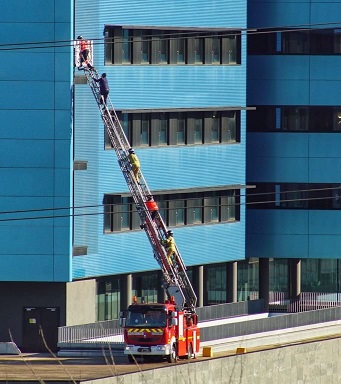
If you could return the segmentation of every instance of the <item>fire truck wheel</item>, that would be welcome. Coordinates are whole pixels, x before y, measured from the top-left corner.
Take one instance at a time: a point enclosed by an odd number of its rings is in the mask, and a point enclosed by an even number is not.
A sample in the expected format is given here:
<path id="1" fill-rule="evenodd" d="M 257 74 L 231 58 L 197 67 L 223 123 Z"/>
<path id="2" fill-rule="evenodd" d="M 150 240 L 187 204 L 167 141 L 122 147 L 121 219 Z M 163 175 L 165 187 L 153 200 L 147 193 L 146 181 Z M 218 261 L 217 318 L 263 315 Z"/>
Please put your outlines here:
<path id="1" fill-rule="evenodd" d="M 177 358 L 176 345 L 174 344 L 172 344 L 172 347 L 171 354 L 167 356 L 167 361 L 170 363 L 175 363 Z"/>
<path id="2" fill-rule="evenodd" d="M 193 356 L 193 349 L 192 344 L 189 344 L 187 356 L 187 359 L 191 359 Z"/>

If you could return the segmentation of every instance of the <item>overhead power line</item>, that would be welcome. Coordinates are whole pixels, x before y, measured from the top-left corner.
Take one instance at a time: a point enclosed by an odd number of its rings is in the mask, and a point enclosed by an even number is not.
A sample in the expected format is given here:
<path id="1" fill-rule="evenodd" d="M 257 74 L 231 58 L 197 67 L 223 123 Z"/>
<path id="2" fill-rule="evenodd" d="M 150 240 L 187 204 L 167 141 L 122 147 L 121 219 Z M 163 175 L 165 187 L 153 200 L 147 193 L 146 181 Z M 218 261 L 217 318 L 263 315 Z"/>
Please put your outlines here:
<path id="1" fill-rule="evenodd" d="M 186 39 L 192 38 L 200 33 L 200 37 L 211 37 L 213 32 L 214 32 L 221 37 L 227 37 L 236 35 L 238 33 L 249 35 L 262 34 L 280 32 L 306 31 L 311 30 L 337 28 L 341 28 L 341 21 L 336 22 L 316 23 L 306 24 L 286 25 L 271 27 L 242 28 L 216 27 L 188 27 L 188 29 L 178 30 L 178 27 L 173 27 L 176 32 L 164 33 L 157 34 L 143 35 L 141 42 L 145 41 L 144 39 L 158 38 L 161 40 L 169 40 L 176 39 L 180 37 Z M 38 41 L 0 44 L 0 51 L 28 50 L 37 49 L 59 48 L 68 47 L 73 47 L 77 39 L 73 40 Z M 122 38 L 110 37 L 94 38 L 86 37 L 86 40 L 92 40 L 94 45 L 103 45 L 109 42 L 114 42 L 116 41 L 122 43 Z M 123 42 L 133 42 L 133 38 L 129 38 Z M 149 28 L 152 29 L 161 30 L 153 26 Z M 172 26 L 169 26 L 167 30 L 172 30 Z M 146 29 L 145 25 L 143 28 Z"/>
<path id="2" fill-rule="evenodd" d="M 103 208 L 107 206 L 111 206 L 114 204 L 101 204 L 97 205 L 91 205 L 75 207 L 54 208 L 23 210 L 0 212 L 0 222 L 19 221 L 29 220 L 52 219 L 88 216 L 92 216 L 105 215 L 104 211 L 99 212 L 81 213 L 77 213 L 50 215 L 37 216 L 17 217 L 13 217 L 1 218 L 1 215 L 11 215 L 38 212 L 63 211 L 69 211 L 71 210 L 76 211 L 82 209 L 96 208 L 99 207 Z M 335 199 L 335 196 L 324 196 L 320 197 L 315 197 L 295 198 L 291 199 L 289 198 L 269 200 L 263 200 L 232 204 L 235 206 L 247 206 L 265 204 L 298 202 Z M 306 189 L 276 192 L 270 192 L 250 194 L 250 197 L 255 196 L 265 196 L 271 194 L 276 195 L 305 192 L 310 192 L 334 190 L 341 190 L 341 184 L 339 187 Z M 117 213 L 122 215 L 133 212 L 132 210 L 123 210 Z M 200 206 L 203 208 L 215 207 L 215 205 Z M 166 208 L 166 210 L 175 210 L 178 208 Z M 174 200 L 165 200 L 162 202 L 168 202 Z M 249 195 L 239 195 L 242 197 L 246 197 Z M 230 204 L 224 204 L 220 206 L 227 206 Z M 125 203 L 120 206 L 126 205 Z M 199 208 L 201 207 L 193 207 L 194 208 Z M 290 208 L 294 210 L 294 207 Z"/>

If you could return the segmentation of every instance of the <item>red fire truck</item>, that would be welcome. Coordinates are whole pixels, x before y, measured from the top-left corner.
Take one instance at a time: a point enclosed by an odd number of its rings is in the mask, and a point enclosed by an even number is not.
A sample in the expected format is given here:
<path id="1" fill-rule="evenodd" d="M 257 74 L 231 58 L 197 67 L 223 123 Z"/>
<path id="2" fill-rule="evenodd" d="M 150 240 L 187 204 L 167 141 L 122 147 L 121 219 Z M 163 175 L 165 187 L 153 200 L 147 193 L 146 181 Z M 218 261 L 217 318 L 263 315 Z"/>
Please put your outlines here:
<path id="1" fill-rule="evenodd" d="M 134 168 L 132 157 L 134 153 L 126 136 L 109 97 L 104 105 L 98 83 L 99 74 L 93 65 L 81 67 L 86 77 L 95 99 L 112 146 L 116 153 L 119 165 L 137 209 L 141 222 L 141 227 L 146 233 L 152 248 L 154 257 L 161 269 L 163 278 L 162 285 L 167 295 L 167 300 L 161 304 L 137 304 L 136 300 L 121 316 L 120 322 L 123 327 L 126 346 L 125 351 L 130 361 L 133 361 L 135 356 L 166 356 L 169 362 L 174 362 L 179 357 L 193 357 L 199 352 L 200 340 L 200 331 L 197 324 L 198 320 L 195 309 L 197 298 L 188 277 L 181 255 L 173 237 L 173 232 L 167 229 L 158 211 L 150 211 L 148 203 L 153 197 L 140 169 Z M 161 319 L 156 321 L 156 316 Z"/>
<path id="2" fill-rule="evenodd" d="M 177 358 L 194 358 L 200 347 L 200 330 L 197 325 L 197 316 L 186 314 L 186 311 L 177 310 L 174 302 L 166 300 L 164 304 L 134 304 L 130 305 L 123 315 L 122 324 L 124 327 L 124 338 L 126 346 L 124 352 L 128 357 L 129 361 L 133 362 L 136 357 L 141 356 L 145 357 L 154 356 L 165 357 L 169 363 L 175 362 Z"/>

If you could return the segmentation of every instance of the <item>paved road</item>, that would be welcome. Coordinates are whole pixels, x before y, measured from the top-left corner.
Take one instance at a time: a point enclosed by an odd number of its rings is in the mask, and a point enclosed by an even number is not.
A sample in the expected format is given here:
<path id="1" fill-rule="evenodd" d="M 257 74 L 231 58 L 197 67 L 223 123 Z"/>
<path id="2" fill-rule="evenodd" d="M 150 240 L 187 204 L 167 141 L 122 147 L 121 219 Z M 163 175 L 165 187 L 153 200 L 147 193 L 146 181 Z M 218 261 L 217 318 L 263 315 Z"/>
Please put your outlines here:
<path id="1" fill-rule="evenodd" d="M 0 383 L 10 383 L 16 381 L 20 381 L 23 383 L 33 382 L 43 384 L 46 380 L 65 381 L 72 383 L 99 378 L 109 377 L 127 373 L 142 371 L 169 366 L 170 364 L 166 362 L 145 362 L 141 360 L 137 360 L 138 364 L 129 364 L 126 357 L 122 356 L 108 357 L 89 357 L 79 358 L 55 357 L 45 354 L 23 354 L 19 356 L 15 355 L 0 355 Z M 289 343 L 265 345 L 249 348 L 247 348 L 247 352 L 253 352 L 281 347 L 286 345 L 299 344 L 327 340 L 331 338 L 337 338 L 341 337 L 340 333 L 322 337 L 317 337 Z M 211 358 L 199 356 L 195 359 L 189 360 L 179 360 L 176 364 L 192 364 L 198 361 L 206 360 Z M 236 349 L 221 352 L 215 351 L 214 358 L 235 355 Z"/>
<path id="2" fill-rule="evenodd" d="M 46 355 L 34 354 L 23 354 L 20 356 L 0 356 L 0 382 L 21 381 L 27 382 L 32 381 L 41 383 L 45 380 L 68 380 L 72 383 L 73 381 L 86 380 L 114 376 L 126 373 L 158 368 L 169 365 L 167 362 L 144 362 L 138 359 L 138 364 L 127 364 L 127 357 L 114 357 L 64 358 L 57 358 Z M 199 357 L 197 359 L 189 360 L 179 360 L 178 364 L 185 364 L 192 363 L 205 358 Z"/>

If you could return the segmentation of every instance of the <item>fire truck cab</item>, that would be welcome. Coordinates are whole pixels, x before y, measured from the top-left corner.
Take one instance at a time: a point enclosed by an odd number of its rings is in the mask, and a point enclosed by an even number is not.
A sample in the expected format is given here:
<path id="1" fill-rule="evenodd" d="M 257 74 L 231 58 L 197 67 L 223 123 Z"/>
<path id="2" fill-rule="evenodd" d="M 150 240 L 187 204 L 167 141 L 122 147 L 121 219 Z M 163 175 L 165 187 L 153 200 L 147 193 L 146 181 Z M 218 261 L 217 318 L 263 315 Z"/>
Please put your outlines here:
<path id="1" fill-rule="evenodd" d="M 162 304 L 131 304 L 126 311 L 121 312 L 120 323 L 124 330 L 125 349 L 124 354 L 128 356 L 129 361 L 132 362 L 139 356 L 143 357 L 154 356 L 165 358 L 171 363 L 175 362 L 177 358 L 194 358 L 195 354 L 199 352 L 200 342 L 200 331 L 197 325 L 197 315 L 176 310 L 175 304 L 167 300 Z"/>

